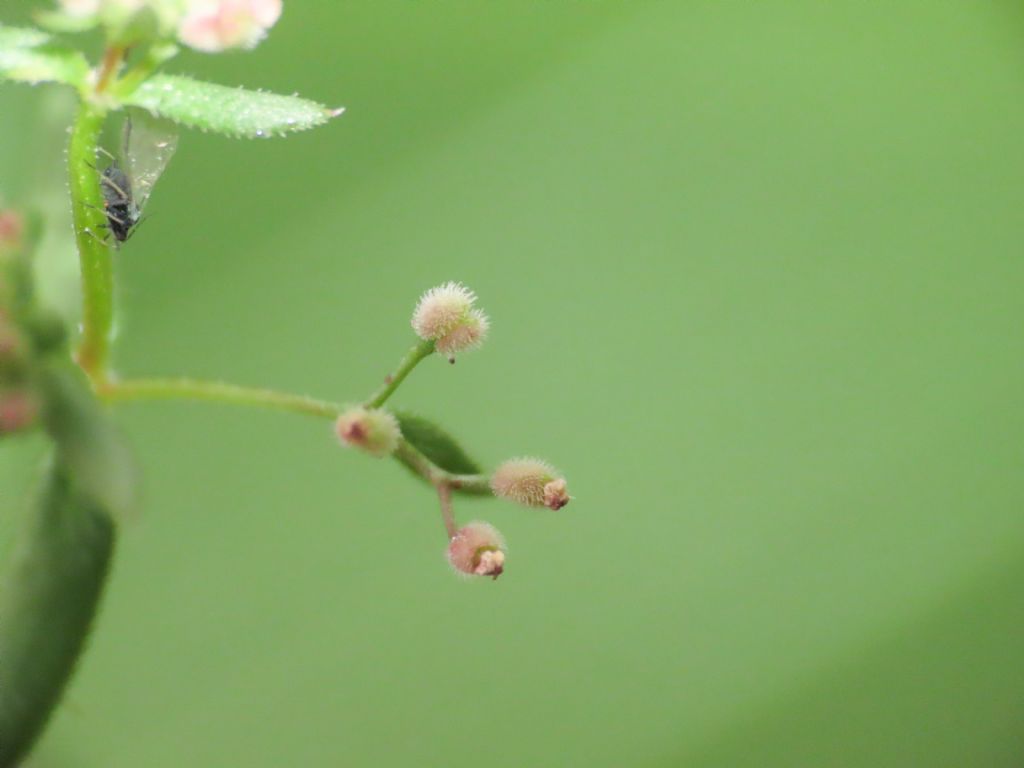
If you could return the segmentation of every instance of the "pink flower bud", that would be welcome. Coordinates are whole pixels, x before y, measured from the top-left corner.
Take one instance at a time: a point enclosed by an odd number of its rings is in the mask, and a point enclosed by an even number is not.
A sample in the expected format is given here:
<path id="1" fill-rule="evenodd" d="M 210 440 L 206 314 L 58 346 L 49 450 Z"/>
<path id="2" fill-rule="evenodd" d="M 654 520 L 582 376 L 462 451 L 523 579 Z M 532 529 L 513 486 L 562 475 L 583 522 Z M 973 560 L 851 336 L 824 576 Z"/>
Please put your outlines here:
<path id="1" fill-rule="evenodd" d="M 24 230 L 24 221 L 21 215 L 12 210 L 0 210 L 0 254 L 18 251 L 21 247 Z"/>
<path id="2" fill-rule="evenodd" d="M 412 327 L 420 338 L 436 342 L 437 351 L 452 358 L 455 353 L 478 347 L 484 339 L 489 329 L 489 320 L 481 310 L 473 307 L 476 297 L 474 293 L 460 283 L 450 282 L 425 292 L 418 303 L 412 316 Z"/>
<path id="3" fill-rule="evenodd" d="M 567 493 L 567 484 L 565 478 L 558 478 L 545 484 L 543 491 L 544 493 L 544 506 L 554 510 L 558 510 L 568 504 L 571 497 Z"/>
<path id="4" fill-rule="evenodd" d="M 29 390 L 18 389 L 0 392 L 0 435 L 10 434 L 25 430 L 34 425 L 38 418 L 40 407 L 38 397 Z"/>
<path id="5" fill-rule="evenodd" d="M 278 20 L 282 11 L 282 0 L 189 0 L 186 13 L 179 26 L 179 39 L 185 44 L 197 50 L 213 53 L 235 48 L 252 48 L 264 38 L 266 33 Z"/>
<path id="6" fill-rule="evenodd" d="M 448 560 L 454 569 L 464 574 L 482 576 L 490 576 L 495 579 L 504 571 L 506 546 L 503 537 L 494 527 L 487 523 L 476 521 L 468 524 L 457 531 L 450 541 L 447 552 Z"/>
<path id="7" fill-rule="evenodd" d="M 0 317 L 0 373 L 15 368 L 25 360 L 27 353 L 27 343 L 24 335 L 7 321 L 5 317 Z"/>
<path id="8" fill-rule="evenodd" d="M 440 353 L 446 355 L 451 359 L 455 353 L 477 348 L 481 345 L 489 329 L 489 321 L 486 315 L 479 309 L 472 309 L 462 322 L 456 325 L 447 333 L 436 340 L 435 348 Z"/>
<path id="9" fill-rule="evenodd" d="M 339 417 L 336 423 L 337 435 L 344 445 L 358 448 L 376 457 L 384 457 L 394 452 L 401 437 L 401 432 L 397 421 L 392 414 L 384 410 L 371 410 L 360 407 L 355 407 L 348 410 Z"/>
<path id="10" fill-rule="evenodd" d="M 546 462 L 531 458 L 521 458 L 504 462 L 491 476 L 491 487 L 495 495 L 527 506 L 542 507 L 558 510 L 565 506 L 571 498 L 568 494 L 566 481 Z"/>

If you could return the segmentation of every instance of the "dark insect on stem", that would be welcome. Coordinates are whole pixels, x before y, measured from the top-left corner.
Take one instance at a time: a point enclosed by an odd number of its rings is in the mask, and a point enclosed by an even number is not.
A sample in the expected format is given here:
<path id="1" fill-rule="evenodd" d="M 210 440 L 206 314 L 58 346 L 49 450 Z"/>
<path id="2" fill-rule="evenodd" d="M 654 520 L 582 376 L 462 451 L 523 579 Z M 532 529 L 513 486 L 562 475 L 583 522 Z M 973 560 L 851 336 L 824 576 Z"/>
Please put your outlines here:
<path id="1" fill-rule="evenodd" d="M 116 163 L 104 169 L 101 176 L 101 189 L 104 201 L 104 207 L 109 230 L 118 243 L 123 243 L 131 237 L 139 221 L 140 211 L 132 196 L 131 181 Z"/>
<path id="2" fill-rule="evenodd" d="M 127 116 L 124 123 L 120 160 L 104 149 L 98 149 L 111 161 L 101 172 L 100 183 L 108 229 L 118 244 L 126 242 L 136 230 L 153 187 L 176 149 L 177 135 L 171 124 L 140 113 L 137 117 Z"/>

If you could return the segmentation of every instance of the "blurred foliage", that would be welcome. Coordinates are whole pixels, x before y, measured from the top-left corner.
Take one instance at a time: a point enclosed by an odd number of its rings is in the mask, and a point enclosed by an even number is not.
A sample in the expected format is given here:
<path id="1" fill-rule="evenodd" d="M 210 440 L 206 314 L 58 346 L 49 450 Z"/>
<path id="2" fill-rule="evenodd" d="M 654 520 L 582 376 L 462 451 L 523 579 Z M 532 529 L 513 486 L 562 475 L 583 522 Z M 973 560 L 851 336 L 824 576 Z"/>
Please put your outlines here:
<path id="1" fill-rule="evenodd" d="M 338 451 L 325 424 L 201 405 L 128 406 L 117 413 L 146 467 L 146 513 L 125 530 L 104 612 L 69 698 L 38 751 L 37 766 L 324 765 L 674 765 L 1019 766 L 1024 753 L 1023 517 L 1024 316 L 1020 210 L 1024 200 L 1024 15 L 1014 2 L 545 2 L 352 0 L 342 3 L 290 3 L 270 38 L 252 54 L 182 57 L 172 71 L 349 107 L 332 125 L 294 138 L 254 144 L 189 132 L 150 202 L 150 220 L 118 257 L 121 308 L 118 365 L 127 374 L 189 373 L 355 401 L 369 393 L 412 341 L 407 318 L 420 291 L 450 278 L 467 282 L 495 321 L 489 344 L 454 367 L 431 359 L 403 386 L 394 403 L 439 422 L 489 464 L 522 453 L 540 454 L 564 469 L 577 500 L 559 514 L 470 499 L 456 501 L 460 521 L 485 516 L 510 540 L 508 571 L 498 583 L 464 583 L 446 571 L 442 528 L 432 494 L 393 465 Z M 54 95 L 14 85 L 0 89 L 0 194 L 58 213 L 65 104 Z M 25 444 L 0 446 L 1 552 L 7 549 L 34 452 Z M 55 241 L 46 288 L 55 301 L 71 294 L 73 264 Z M 11 0 L 3 20 L 24 23 L 28 3 Z"/>

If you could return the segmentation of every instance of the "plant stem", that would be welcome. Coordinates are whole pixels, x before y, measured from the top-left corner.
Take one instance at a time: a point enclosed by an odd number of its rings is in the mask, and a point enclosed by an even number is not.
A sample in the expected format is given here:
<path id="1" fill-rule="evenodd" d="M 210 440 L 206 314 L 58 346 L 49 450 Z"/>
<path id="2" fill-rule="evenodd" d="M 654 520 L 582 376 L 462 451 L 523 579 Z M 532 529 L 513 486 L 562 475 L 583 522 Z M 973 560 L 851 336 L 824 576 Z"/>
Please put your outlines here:
<path id="1" fill-rule="evenodd" d="M 454 538 L 457 532 L 457 527 L 455 522 L 451 494 L 451 487 L 444 483 L 437 484 L 437 491 L 441 507 L 443 520 L 448 537 L 450 539 Z"/>
<path id="2" fill-rule="evenodd" d="M 110 247 L 101 241 L 96 233 L 106 224 L 105 220 L 99 174 L 95 167 L 97 142 L 106 116 L 103 108 L 83 100 L 73 125 L 68 153 L 69 177 L 74 231 L 79 254 L 83 300 L 82 336 L 77 354 L 78 363 L 95 384 L 106 380 L 113 318 L 113 272 Z"/>
<path id="3" fill-rule="evenodd" d="M 95 91 L 98 94 L 103 93 L 108 87 L 116 75 L 124 59 L 126 49 L 122 46 L 110 46 L 104 51 L 103 58 L 101 63 Z"/>
<path id="4" fill-rule="evenodd" d="M 111 90 L 115 96 L 122 97 L 129 95 L 161 65 L 174 56 L 178 50 L 174 44 L 160 43 L 149 46 L 145 51 L 140 60 L 115 82 Z"/>
<path id="5" fill-rule="evenodd" d="M 378 408 L 383 405 L 417 364 L 435 351 L 435 341 L 423 341 L 411 348 L 400 363 L 396 372 L 387 377 L 383 386 L 371 396 L 365 404 L 366 408 Z"/>
<path id="6" fill-rule="evenodd" d="M 449 473 L 436 465 L 410 443 L 402 438 L 393 455 L 395 459 L 436 487 L 444 485 L 453 490 L 458 490 L 469 494 L 480 495 L 491 495 L 488 476 L 482 474 L 476 474 L 470 475 Z"/>
<path id="7" fill-rule="evenodd" d="M 111 402 L 184 399 L 217 402 L 236 405 L 258 407 L 303 414 L 326 419 L 335 419 L 344 409 L 340 405 L 304 396 L 264 389 L 244 387 L 226 383 L 183 378 L 165 379 L 140 379 L 120 381 L 107 381 L 97 386 L 97 393 L 101 399 Z"/>
<path id="8" fill-rule="evenodd" d="M 101 400 L 110 403 L 137 401 L 181 400 L 214 402 L 297 413 L 330 420 L 336 419 L 345 409 L 339 404 L 304 396 L 264 389 L 250 388 L 226 383 L 183 378 L 152 379 L 109 380 L 96 384 L 96 393 Z M 449 473 L 436 465 L 410 443 L 403 439 L 392 456 L 434 487 L 444 484 L 451 489 L 470 494 L 487 495 L 491 494 L 487 475 Z"/>

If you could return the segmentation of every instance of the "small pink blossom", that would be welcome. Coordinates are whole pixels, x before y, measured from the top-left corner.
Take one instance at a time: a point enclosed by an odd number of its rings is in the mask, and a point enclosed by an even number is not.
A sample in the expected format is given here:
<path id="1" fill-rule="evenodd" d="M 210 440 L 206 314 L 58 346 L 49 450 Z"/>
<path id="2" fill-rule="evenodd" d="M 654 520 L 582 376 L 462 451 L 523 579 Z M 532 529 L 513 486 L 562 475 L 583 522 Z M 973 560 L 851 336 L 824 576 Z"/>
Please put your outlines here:
<path id="1" fill-rule="evenodd" d="M 542 507 L 558 510 L 565 506 L 571 498 L 568 493 L 566 480 L 558 475 L 557 471 L 546 462 L 533 458 L 520 458 L 504 462 L 491 476 L 491 488 L 495 495 L 527 506 Z"/>
<path id="2" fill-rule="evenodd" d="M 26 352 L 26 342 L 23 334 L 7 322 L 6 318 L 0 316 L 0 371 L 16 366 L 24 359 Z"/>
<path id="3" fill-rule="evenodd" d="M 0 394 L 0 435 L 13 433 L 25 430 L 34 425 L 38 417 L 40 408 L 38 399 L 35 394 L 28 390 L 9 390 Z"/>
<path id="4" fill-rule="evenodd" d="M 567 493 L 567 481 L 563 478 L 558 478 L 545 484 L 543 491 L 544 506 L 554 510 L 558 510 L 568 504 L 571 497 Z"/>
<path id="5" fill-rule="evenodd" d="M 197 50 L 213 53 L 235 48 L 252 48 L 264 38 L 266 33 L 278 20 L 282 11 L 282 0 L 190 0 L 187 11 L 179 26 L 179 38 L 185 44 Z"/>
<path id="6" fill-rule="evenodd" d="M 498 577 L 504 569 L 506 546 L 503 537 L 493 526 L 487 523 L 478 521 L 469 523 L 457 531 L 450 541 L 447 553 L 448 559 L 453 568 L 462 573 L 469 575 Z"/>
<path id="7" fill-rule="evenodd" d="M 483 343 L 490 326 L 488 317 L 480 309 L 472 309 L 454 328 L 436 340 L 435 348 L 440 353 L 453 358 L 455 353 L 477 348 Z"/>
<path id="8" fill-rule="evenodd" d="M 17 213 L 10 210 L 0 210 L 0 252 L 7 251 L 15 251 L 20 248 L 24 230 L 24 219 Z"/>

